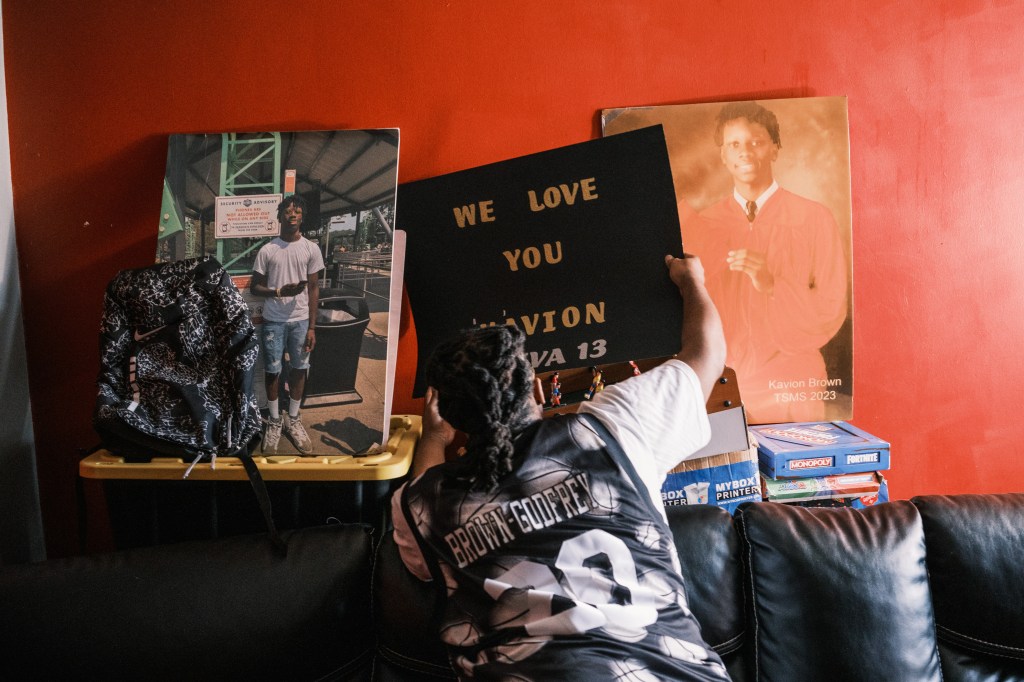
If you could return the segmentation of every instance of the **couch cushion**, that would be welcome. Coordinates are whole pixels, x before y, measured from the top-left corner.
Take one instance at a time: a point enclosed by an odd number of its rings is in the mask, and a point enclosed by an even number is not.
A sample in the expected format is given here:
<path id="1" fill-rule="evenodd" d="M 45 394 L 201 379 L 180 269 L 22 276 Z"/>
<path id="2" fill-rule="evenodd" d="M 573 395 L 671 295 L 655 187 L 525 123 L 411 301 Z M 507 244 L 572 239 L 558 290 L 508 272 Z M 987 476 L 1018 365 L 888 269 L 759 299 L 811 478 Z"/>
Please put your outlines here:
<path id="1" fill-rule="evenodd" d="M 1024 680 L 1024 494 L 952 496 L 920 496 L 912 500 L 921 514 L 926 540 L 928 568 L 944 675 L 947 682 L 965 680 Z"/>
<path id="2" fill-rule="evenodd" d="M 7 567 L 0 570 L 0 632 L 4 654 L 0 659 L 0 679 L 64 679 L 70 673 L 77 679 L 198 680 L 253 679 L 316 679 L 329 674 L 336 680 L 367 680 L 373 646 L 368 589 L 372 557 L 372 538 L 368 526 L 334 525 L 281 533 L 288 546 L 287 558 L 278 557 L 265 534 L 130 550 L 110 554 Z"/>
<path id="3" fill-rule="evenodd" d="M 733 679 L 746 679 L 741 652 L 745 640 L 740 551 L 738 538 L 730 515 L 725 509 L 711 505 L 682 505 L 665 507 L 667 516 L 679 557 L 689 606 L 700 625 L 703 638 L 721 655 Z"/>
<path id="4" fill-rule="evenodd" d="M 925 561 L 924 537 L 920 517 L 911 502 L 887 503 L 863 510 L 803 508 L 774 503 L 749 503 L 740 507 L 736 516 L 749 570 L 756 678 L 768 682 L 818 682 L 822 680 L 941 680 Z"/>
<path id="5" fill-rule="evenodd" d="M 437 594 L 432 583 L 426 583 L 413 576 L 404 566 L 391 532 L 386 532 L 377 547 L 373 578 L 374 621 L 378 640 L 374 679 L 383 682 L 403 680 L 456 679 L 450 666 L 446 648 L 439 638 L 434 613 Z"/>

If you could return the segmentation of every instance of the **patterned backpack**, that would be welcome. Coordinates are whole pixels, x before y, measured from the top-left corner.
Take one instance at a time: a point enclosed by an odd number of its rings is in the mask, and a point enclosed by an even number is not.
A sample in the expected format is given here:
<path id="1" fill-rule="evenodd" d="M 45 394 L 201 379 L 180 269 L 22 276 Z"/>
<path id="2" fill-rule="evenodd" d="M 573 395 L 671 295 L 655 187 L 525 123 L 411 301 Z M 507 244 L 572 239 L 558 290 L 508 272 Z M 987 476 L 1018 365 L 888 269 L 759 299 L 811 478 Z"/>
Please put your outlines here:
<path id="1" fill-rule="evenodd" d="M 218 456 L 240 457 L 256 492 L 266 521 L 275 543 L 279 542 L 273 524 L 266 487 L 251 456 L 260 439 L 261 420 L 252 382 L 259 346 L 247 306 L 225 270 L 215 259 L 204 257 L 118 272 L 107 287 L 101 324 L 98 393 L 93 423 L 104 447 L 128 461 L 145 462 L 156 456 L 180 457 L 191 462 L 185 477 L 200 460 L 215 464 Z"/>

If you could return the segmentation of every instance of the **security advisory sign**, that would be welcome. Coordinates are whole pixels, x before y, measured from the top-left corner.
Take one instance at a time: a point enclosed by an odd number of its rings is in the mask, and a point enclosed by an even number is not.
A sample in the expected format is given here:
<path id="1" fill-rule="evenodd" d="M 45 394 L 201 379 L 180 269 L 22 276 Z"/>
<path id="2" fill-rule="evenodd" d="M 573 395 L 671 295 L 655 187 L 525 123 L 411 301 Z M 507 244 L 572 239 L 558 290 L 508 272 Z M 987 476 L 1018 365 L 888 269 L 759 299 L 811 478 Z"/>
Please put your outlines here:
<path id="1" fill-rule="evenodd" d="M 396 225 L 407 234 L 405 282 L 418 340 L 418 361 L 414 398 L 425 393 L 423 371 L 434 347 L 465 328 L 513 323 L 525 333 L 527 353 L 538 372 L 602 365 L 670 355 L 679 350 L 682 309 L 679 294 L 667 276 L 664 255 L 681 255 L 682 249 L 677 208 L 663 130 L 660 125 L 399 186 Z"/>
<path id="2" fill-rule="evenodd" d="M 280 231 L 277 212 L 278 206 L 282 198 L 282 194 L 266 194 L 264 195 L 220 196 L 215 197 L 215 213 L 216 235 L 217 239 L 236 237 L 276 237 Z"/>

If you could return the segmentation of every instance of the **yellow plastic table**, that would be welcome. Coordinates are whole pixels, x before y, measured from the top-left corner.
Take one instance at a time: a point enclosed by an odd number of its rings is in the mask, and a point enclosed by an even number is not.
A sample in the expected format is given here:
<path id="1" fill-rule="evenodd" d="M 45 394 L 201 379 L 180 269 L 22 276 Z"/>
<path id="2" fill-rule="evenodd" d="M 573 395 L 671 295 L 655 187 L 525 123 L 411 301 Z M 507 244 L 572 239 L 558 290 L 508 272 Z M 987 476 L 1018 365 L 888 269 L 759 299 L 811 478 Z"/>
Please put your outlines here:
<path id="1" fill-rule="evenodd" d="M 282 455 L 253 457 L 265 481 L 384 481 L 399 478 L 408 473 L 421 430 L 421 417 L 412 415 L 398 415 L 391 418 L 389 438 L 383 453 L 359 456 L 344 455 L 314 456 Z M 147 462 L 126 462 L 125 458 L 101 449 L 84 458 L 79 464 L 79 473 L 84 479 L 181 480 L 192 462 L 178 458 L 156 457 Z M 249 480 L 239 458 L 221 457 L 213 464 L 205 462 L 196 464 L 186 480 Z"/>
<path id="2" fill-rule="evenodd" d="M 100 449 L 86 456 L 79 464 L 80 481 L 94 480 L 102 485 L 115 542 L 118 548 L 145 546 L 185 540 L 211 538 L 266 529 L 247 475 L 239 458 L 218 458 L 215 464 L 198 462 L 185 479 L 184 474 L 193 463 L 179 458 L 157 457 L 145 462 L 125 461 L 125 457 Z M 271 496 L 275 522 L 280 530 L 337 521 L 366 523 L 380 529 L 386 521 L 388 492 L 409 473 L 421 429 L 421 417 L 410 415 L 392 416 L 388 441 L 380 452 L 359 457 L 340 454 L 325 456 L 253 456 Z"/>

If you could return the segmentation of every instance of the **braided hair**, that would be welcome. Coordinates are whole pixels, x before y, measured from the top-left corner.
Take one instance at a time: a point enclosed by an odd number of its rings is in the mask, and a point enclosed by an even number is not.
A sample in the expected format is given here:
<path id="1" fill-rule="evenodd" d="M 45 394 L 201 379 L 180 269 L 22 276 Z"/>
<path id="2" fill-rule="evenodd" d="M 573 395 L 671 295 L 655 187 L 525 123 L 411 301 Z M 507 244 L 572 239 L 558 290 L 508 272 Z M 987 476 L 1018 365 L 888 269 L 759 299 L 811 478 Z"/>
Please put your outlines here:
<path id="1" fill-rule="evenodd" d="M 466 453 L 463 460 L 470 468 L 469 477 L 472 490 L 485 491 L 495 488 L 500 479 L 511 471 L 514 451 L 512 439 L 515 432 L 532 421 L 533 370 L 524 353 L 524 333 L 515 326 L 490 326 L 466 331 L 436 348 L 429 361 L 425 373 L 426 383 L 438 390 L 438 409 L 441 416 L 455 428 L 467 434 Z"/>

